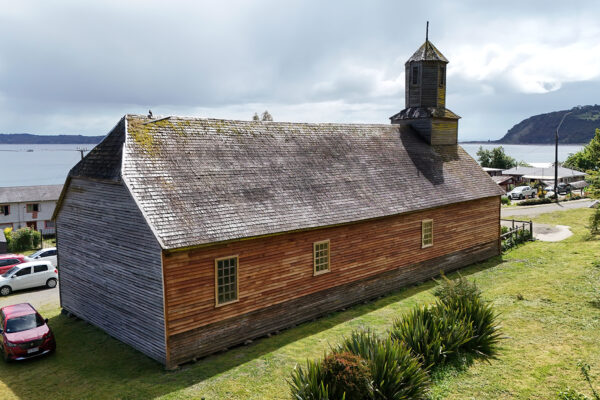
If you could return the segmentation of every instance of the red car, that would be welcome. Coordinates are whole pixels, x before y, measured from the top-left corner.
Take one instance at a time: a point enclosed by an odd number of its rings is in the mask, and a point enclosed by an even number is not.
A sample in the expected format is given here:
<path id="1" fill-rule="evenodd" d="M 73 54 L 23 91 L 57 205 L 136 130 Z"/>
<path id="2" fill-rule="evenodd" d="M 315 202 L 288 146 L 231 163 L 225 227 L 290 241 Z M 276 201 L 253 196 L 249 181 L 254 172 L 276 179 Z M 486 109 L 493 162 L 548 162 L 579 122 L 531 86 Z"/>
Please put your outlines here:
<path id="1" fill-rule="evenodd" d="M 31 261 L 29 258 L 23 255 L 11 254 L 0 255 L 0 274 L 4 274 L 6 272 L 15 265 L 26 262 Z"/>
<path id="2" fill-rule="evenodd" d="M 48 319 L 43 319 L 41 315 L 28 303 L 22 303 L 20 304 L 6 306 L 0 309 L 0 327 L 1 341 L 0 346 L 2 350 L 2 354 L 5 361 L 22 360 L 47 354 L 53 352 L 56 348 L 56 344 L 54 336 L 50 328 L 47 324 Z"/>

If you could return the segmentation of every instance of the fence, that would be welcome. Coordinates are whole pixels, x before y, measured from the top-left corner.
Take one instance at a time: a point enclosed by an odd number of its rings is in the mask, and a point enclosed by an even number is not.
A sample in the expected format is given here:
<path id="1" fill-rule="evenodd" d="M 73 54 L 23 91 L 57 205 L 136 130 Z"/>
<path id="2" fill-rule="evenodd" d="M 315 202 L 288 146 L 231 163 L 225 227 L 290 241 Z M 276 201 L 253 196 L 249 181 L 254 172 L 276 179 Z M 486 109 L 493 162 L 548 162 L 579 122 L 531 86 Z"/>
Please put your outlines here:
<path id="1" fill-rule="evenodd" d="M 502 246 L 503 250 L 506 250 L 517 245 L 526 241 L 533 241 L 533 221 L 526 221 L 511 219 L 501 219 L 501 221 L 510 222 L 511 226 L 507 232 L 501 234 Z"/>

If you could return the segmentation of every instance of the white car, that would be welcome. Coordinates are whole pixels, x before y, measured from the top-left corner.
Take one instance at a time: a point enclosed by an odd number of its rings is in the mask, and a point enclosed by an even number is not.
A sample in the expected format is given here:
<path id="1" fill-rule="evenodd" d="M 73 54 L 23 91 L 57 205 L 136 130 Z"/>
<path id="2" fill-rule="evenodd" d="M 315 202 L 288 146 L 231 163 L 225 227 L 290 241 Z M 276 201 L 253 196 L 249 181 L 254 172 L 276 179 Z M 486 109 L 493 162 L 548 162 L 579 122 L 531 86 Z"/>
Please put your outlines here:
<path id="1" fill-rule="evenodd" d="M 529 186 L 518 186 L 520 187 L 516 187 L 508 193 L 507 194 L 509 198 L 514 199 L 524 199 L 529 197 L 534 198 L 536 194 L 536 189 L 532 188 Z"/>
<path id="2" fill-rule="evenodd" d="M 47 261 L 33 261 L 19 264 L 13 267 L 8 271 L 0 276 L 0 295 L 4 296 L 9 295 L 12 291 L 44 286 L 51 288 L 56 287 L 58 280 L 58 271 L 53 267 L 51 263 Z"/>
<path id="3" fill-rule="evenodd" d="M 55 268 L 57 265 L 57 251 L 56 247 L 52 247 L 48 248 L 45 248 L 38 251 L 29 256 L 29 259 L 34 260 L 45 261 L 49 261 Z"/>

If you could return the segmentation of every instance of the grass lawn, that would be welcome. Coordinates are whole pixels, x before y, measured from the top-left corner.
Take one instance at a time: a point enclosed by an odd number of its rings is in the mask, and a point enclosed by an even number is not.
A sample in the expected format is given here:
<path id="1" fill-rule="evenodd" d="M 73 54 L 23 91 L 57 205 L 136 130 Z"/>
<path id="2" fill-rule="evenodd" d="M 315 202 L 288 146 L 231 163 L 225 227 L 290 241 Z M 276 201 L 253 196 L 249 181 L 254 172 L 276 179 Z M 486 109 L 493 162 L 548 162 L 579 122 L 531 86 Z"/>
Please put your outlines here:
<path id="1" fill-rule="evenodd" d="M 311 323 L 304 324 L 275 336 L 210 357 L 172 372 L 167 372 L 158 364 L 83 322 L 62 316 L 57 308 L 41 310 L 56 333 L 59 348 L 54 356 L 25 363 L 0 364 L 0 399 L 150 399 L 290 399 L 286 380 L 296 363 L 303 363 L 307 357 L 319 357 L 343 335 L 358 327 L 367 326 L 383 332 L 391 326 L 393 320 L 414 305 L 434 301 L 431 292 L 434 283 L 428 282 L 342 312 L 335 313 Z M 575 234 L 565 241 L 556 243 L 531 242 L 496 258 L 466 268 L 461 273 L 477 282 L 488 300 L 502 313 L 500 319 L 506 338 L 500 358 L 489 363 L 477 362 L 461 369 L 447 368 L 435 374 L 431 399 L 555 399 L 558 390 L 570 385 L 590 395 L 577 370 L 577 361 L 584 360 L 592 366 L 592 373 L 600 389 L 600 309 L 595 305 L 590 279 L 595 279 L 596 289 L 600 284 L 600 268 L 592 265 L 600 260 L 600 240 L 589 240 L 585 225 L 592 210 L 579 209 L 538 216 L 534 222 L 569 225 Z"/>

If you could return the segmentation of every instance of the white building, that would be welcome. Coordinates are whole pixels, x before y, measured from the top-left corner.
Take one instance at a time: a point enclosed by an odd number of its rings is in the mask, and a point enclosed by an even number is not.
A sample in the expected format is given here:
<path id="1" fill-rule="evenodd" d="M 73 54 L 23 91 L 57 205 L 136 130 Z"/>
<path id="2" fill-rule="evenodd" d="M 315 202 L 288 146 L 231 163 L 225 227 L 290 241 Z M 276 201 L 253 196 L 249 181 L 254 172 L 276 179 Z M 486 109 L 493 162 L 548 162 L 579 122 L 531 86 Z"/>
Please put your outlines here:
<path id="1" fill-rule="evenodd" d="M 51 219 L 63 185 L 43 185 L 41 186 L 32 186 L 0 187 L 0 229 L 4 229 L 10 227 L 16 230 L 23 227 L 30 227 L 45 234 L 54 234 L 55 230 L 54 223 Z"/>

